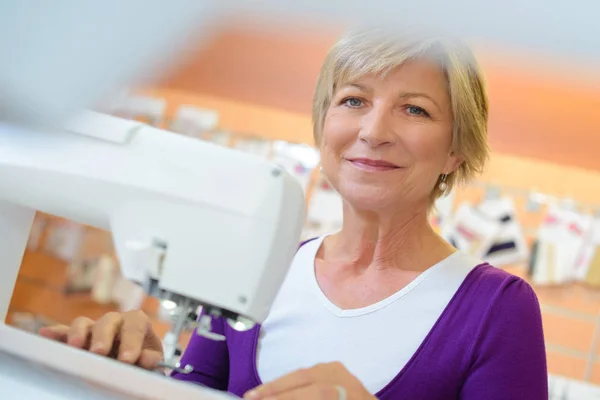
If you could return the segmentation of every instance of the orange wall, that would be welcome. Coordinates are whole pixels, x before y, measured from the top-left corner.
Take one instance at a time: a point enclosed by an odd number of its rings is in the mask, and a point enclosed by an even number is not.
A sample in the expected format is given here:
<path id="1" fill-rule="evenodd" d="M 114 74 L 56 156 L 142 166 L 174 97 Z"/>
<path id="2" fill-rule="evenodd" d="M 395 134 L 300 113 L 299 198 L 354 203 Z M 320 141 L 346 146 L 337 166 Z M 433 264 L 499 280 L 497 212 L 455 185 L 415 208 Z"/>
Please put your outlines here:
<path id="1" fill-rule="evenodd" d="M 600 80 L 596 71 L 591 73 L 576 65 L 557 65 L 538 58 L 498 50 L 488 45 L 477 43 L 474 47 L 488 81 L 490 101 L 490 144 L 499 152 L 600 170 L 600 159 L 597 155 L 600 144 L 600 137 L 597 133 L 600 126 Z M 309 113 L 313 91 L 319 69 L 327 51 L 343 30 L 320 26 L 285 30 L 278 26 L 268 27 L 266 23 L 254 30 L 241 24 L 236 28 L 228 28 L 216 35 L 212 41 L 191 54 L 185 64 L 180 65 L 163 83 L 163 87 L 236 100 L 303 114 Z"/>

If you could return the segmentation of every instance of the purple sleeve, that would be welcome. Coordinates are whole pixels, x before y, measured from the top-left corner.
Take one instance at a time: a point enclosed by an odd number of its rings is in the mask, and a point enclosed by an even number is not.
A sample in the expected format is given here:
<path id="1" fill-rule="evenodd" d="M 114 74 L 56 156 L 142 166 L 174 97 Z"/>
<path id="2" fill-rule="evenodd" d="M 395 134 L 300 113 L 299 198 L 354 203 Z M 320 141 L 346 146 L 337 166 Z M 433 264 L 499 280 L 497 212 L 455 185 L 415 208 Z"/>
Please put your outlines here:
<path id="1" fill-rule="evenodd" d="M 181 358 L 180 362 L 182 366 L 189 364 L 193 366 L 194 370 L 191 374 L 172 373 L 171 377 L 181 380 L 200 384 L 214 389 L 223 391 L 227 390 L 229 377 L 229 361 L 228 350 L 226 341 L 217 341 L 202 337 L 194 333 L 191 338 L 187 347 Z M 212 331 L 216 333 L 225 334 L 224 320 L 219 318 L 214 318 L 212 322 Z"/>
<path id="2" fill-rule="evenodd" d="M 531 287 L 522 279 L 515 279 L 501 290 L 489 308 L 477 335 L 472 351 L 472 364 L 462 389 L 460 399 L 465 400 L 496 400 L 513 399 L 548 400 L 548 380 L 545 348 L 540 307 L 536 296 Z"/>

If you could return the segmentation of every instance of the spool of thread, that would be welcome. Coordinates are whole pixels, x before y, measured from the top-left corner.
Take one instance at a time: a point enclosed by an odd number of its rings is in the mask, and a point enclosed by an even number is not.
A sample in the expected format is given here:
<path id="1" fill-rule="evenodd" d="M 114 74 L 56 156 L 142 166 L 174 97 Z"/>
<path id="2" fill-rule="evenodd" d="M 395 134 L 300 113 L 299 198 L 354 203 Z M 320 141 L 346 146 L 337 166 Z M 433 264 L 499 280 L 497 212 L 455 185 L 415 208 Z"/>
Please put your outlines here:
<path id="1" fill-rule="evenodd" d="M 113 298 L 113 291 L 117 275 L 117 269 L 115 264 L 111 257 L 104 255 L 98 260 L 96 275 L 92 289 L 92 293 L 91 293 L 93 300 L 101 304 L 107 304 L 111 302 Z"/>

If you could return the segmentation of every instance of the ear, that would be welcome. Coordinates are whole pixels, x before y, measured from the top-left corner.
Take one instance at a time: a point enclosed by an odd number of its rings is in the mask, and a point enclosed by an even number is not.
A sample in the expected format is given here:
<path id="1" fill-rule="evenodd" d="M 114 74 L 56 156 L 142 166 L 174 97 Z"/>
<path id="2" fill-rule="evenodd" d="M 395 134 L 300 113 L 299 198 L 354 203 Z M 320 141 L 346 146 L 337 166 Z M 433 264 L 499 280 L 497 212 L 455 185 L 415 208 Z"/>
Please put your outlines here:
<path id="1" fill-rule="evenodd" d="M 445 174 L 449 174 L 454 172 L 463 163 L 464 159 L 453 151 L 454 152 L 451 152 L 444 166 L 443 173 Z"/>

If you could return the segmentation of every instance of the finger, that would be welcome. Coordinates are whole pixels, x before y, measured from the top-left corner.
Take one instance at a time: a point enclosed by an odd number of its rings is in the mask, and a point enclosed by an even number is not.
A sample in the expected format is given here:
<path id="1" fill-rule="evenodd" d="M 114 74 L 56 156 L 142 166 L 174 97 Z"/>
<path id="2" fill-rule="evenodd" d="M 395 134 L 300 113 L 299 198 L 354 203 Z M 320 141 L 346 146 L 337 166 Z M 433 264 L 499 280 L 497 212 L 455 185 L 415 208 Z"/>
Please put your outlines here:
<path id="1" fill-rule="evenodd" d="M 303 387 L 309 386 L 315 383 L 314 375 L 310 369 L 300 369 L 271 382 L 266 384 L 264 384 L 245 394 L 244 399 L 251 400 L 255 400 L 262 399 L 299 389 Z"/>
<path id="2" fill-rule="evenodd" d="M 283 393 L 278 394 L 276 397 L 265 397 L 260 399 L 268 400 L 272 400 L 276 398 L 278 400 L 303 400 L 307 399 L 316 400 L 339 400 L 339 392 L 333 385 L 315 385 L 317 384 L 306 386 Z"/>
<path id="3" fill-rule="evenodd" d="M 161 352 L 156 351 L 147 349 L 143 349 L 137 363 L 141 368 L 152 370 L 158 368 L 159 363 L 163 361 L 163 357 Z"/>
<path id="4" fill-rule="evenodd" d="M 124 317 L 120 337 L 121 342 L 119 348 L 118 359 L 125 362 L 131 363 L 135 363 L 140 357 L 147 333 L 150 328 L 150 323 L 147 317 L 143 312 L 128 312 Z"/>
<path id="5" fill-rule="evenodd" d="M 42 336 L 46 338 L 58 341 L 65 343 L 67 342 L 68 334 L 70 330 L 70 327 L 66 325 L 59 325 L 53 326 L 43 327 L 39 329 L 38 333 Z"/>
<path id="6" fill-rule="evenodd" d="M 100 355 L 106 356 L 110 353 L 116 338 L 120 331 L 123 321 L 122 315 L 116 312 L 112 312 L 106 314 L 94 324 L 91 334 L 91 344 L 90 351 Z"/>
<path id="7" fill-rule="evenodd" d="M 67 339 L 67 344 L 79 348 L 84 348 L 88 346 L 89 338 L 94 321 L 88 318 L 84 317 L 80 317 L 75 319 L 70 328 Z"/>

